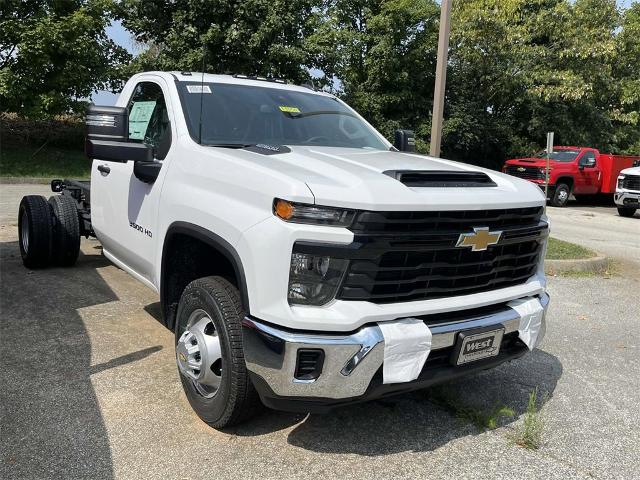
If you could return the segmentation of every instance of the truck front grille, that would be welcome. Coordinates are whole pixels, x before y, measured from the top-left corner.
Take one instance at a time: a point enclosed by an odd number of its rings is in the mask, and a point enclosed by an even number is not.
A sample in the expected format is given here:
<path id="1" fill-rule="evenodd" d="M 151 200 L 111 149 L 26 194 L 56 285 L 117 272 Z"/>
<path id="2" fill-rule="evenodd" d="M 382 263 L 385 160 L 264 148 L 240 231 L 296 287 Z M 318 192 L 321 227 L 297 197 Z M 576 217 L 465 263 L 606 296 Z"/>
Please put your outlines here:
<path id="1" fill-rule="evenodd" d="M 349 267 L 338 295 L 340 299 L 388 303 L 421 300 L 470 294 L 522 284 L 535 273 L 547 233 L 547 224 L 541 220 L 542 207 L 477 211 L 403 212 L 359 212 L 351 229 L 355 234 L 354 243 L 358 248 L 352 251 Z M 503 231 L 499 243 L 483 251 L 473 251 L 469 248 L 455 247 L 461 233 L 472 233 L 475 227 L 487 227 L 492 231 Z"/>
<path id="2" fill-rule="evenodd" d="M 506 167 L 505 172 L 510 175 L 525 179 L 532 180 L 545 180 L 545 175 L 540 169 L 540 167 L 527 167 L 514 165 L 510 165 Z"/>
<path id="3" fill-rule="evenodd" d="M 623 188 L 631 190 L 636 190 L 640 191 L 640 176 L 634 175 L 628 175 L 624 178 L 623 183 Z"/>

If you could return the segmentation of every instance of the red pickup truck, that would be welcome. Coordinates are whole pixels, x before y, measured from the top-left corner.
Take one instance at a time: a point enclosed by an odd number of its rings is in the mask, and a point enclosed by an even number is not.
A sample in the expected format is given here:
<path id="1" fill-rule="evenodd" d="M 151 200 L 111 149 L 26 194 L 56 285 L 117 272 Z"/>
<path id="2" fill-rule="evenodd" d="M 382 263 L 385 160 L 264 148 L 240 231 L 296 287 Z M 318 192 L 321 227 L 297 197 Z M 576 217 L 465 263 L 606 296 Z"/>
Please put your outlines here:
<path id="1" fill-rule="evenodd" d="M 613 194 L 616 190 L 616 182 L 620 171 L 633 165 L 634 161 L 640 159 L 640 156 L 629 156 L 602 154 L 596 149 L 586 147 L 556 146 L 550 154 L 549 189 L 550 205 L 564 207 L 572 194 L 578 199 L 592 195 L 601 194 Z M 544 190 L 545 184 L 546 151 L 541 151 L 534 157 L 513 159 L 507 160 L 503 168 L 503 172 L 525 179 L 537 184 Z"/>

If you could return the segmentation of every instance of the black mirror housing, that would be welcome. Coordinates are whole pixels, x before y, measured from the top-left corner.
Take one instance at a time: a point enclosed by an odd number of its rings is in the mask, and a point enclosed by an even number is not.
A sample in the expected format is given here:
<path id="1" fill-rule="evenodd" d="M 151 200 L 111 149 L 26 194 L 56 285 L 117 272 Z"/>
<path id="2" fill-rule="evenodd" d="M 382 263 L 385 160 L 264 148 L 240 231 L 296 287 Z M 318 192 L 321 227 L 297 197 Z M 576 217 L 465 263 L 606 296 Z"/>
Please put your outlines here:
<path id="1" fill-rule="evenodd" d="M 411 130 L 406 130 L 400 129 L 395 131 L 394 147 L 400 151 L 411 152 L 415 152 L 415 133 Z"/>
<path id="2" fill-rule="evenodd" d="M 92 159 L 96 158 L 109 161 L 126 162 L 130 160 L 137 162 L 151 162 L 153 158 L 153 148 L 141 143 L 129 143 L 128 120 L 128 109 L 124 107 L 104 106 L 98 106 L 91 104 L 88 109 L 86 115 L 86 127 L 85 154 Z"/>
<path id="3" fill-rule="evenodd" d="M 128 142 L 128 109 L 124 107 L 104 106 L 99 106 L 92 104 L 87 109 L 85 120 L 87 139 Z"/>

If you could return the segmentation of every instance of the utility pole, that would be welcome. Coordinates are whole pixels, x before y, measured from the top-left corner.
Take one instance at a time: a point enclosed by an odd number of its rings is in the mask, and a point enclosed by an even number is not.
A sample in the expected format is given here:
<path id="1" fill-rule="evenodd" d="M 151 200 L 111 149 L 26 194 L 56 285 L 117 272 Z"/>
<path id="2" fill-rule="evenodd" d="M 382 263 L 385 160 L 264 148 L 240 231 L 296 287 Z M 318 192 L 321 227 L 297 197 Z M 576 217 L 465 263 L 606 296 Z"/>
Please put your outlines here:
<path id="1" fill-rule="evenodd" d="M 440 156 L 445 93 L 447 62 L 448 64 L 448 53 L 450 30 L 450 21 L 452 0 L 441 0 L 441 9 L 436 71 L 435 81 L 430 149 L 430 156 Z"/>

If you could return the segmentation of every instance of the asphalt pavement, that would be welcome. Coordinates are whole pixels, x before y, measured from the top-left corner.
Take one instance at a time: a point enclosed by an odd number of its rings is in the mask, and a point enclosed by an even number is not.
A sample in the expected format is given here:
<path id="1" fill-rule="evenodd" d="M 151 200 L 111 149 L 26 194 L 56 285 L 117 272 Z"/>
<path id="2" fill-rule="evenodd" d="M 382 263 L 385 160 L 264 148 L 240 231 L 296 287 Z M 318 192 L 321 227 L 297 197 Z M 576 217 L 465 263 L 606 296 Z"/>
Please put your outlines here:
<path id="1" fill-rule="evenodd" d="M 16 211 L 21 194 L 48 192 L 44 186 L 0 185 L 0 446 L 0 477 L 9 479 L 74 478 L 110 479 L 313 478 L 501 478 L 508 479 L 637 478 L 640 471 L 640 401 L 639 310 L 640 274 L 632 267 L 612 277 L 550 277 L 551 308 L 543 347 L 518 360 L 446 387 L 454 403 L 480 413 L 504 404 L 514 410 L 515 417 L 501 419 L 497 429 L 485 431 L 450 413 L 449 409 L 430 400 L 429 390 L 340 409 L 329 415 L 301 415 L 269 411 L 249 423 L 222 433 L 210 428 L 195 416 L 182 392 L 174 360 L 173 335 L 160 324 L 157 295 L 105 260 L 96 240 L 83 240 L 80 261 L 74 268 L 28 271 L 22 266 L 17 244 Z M 619 253 L 623 262 L 633 248 L 634 225 L 630 223 L 630 238 L 619 236 L 601 216 L 581 218 L 583 212 L 550 210 L 554 234 L 571 241 L 584 236 L 584 244 L 607 254 Z M 516 446 L 513 438 L 522 427 L 529 394 L 536 387 L 542 400 L 543 442 L 537 451 Z"/>
<path id="2" fill-rule="evenodd" d="M 587 205 L 571 202 L 568 208 L 547 207 L 547 212 L 551 221 L 551 232 L 553 237 L 580 244 L 598 252 L 627 264 L 633 264 L 635 268 L 640 269 L 640 210 L 638 210 L 633 218 L 620 217 L 615 207 L 610 205 Z"/>

